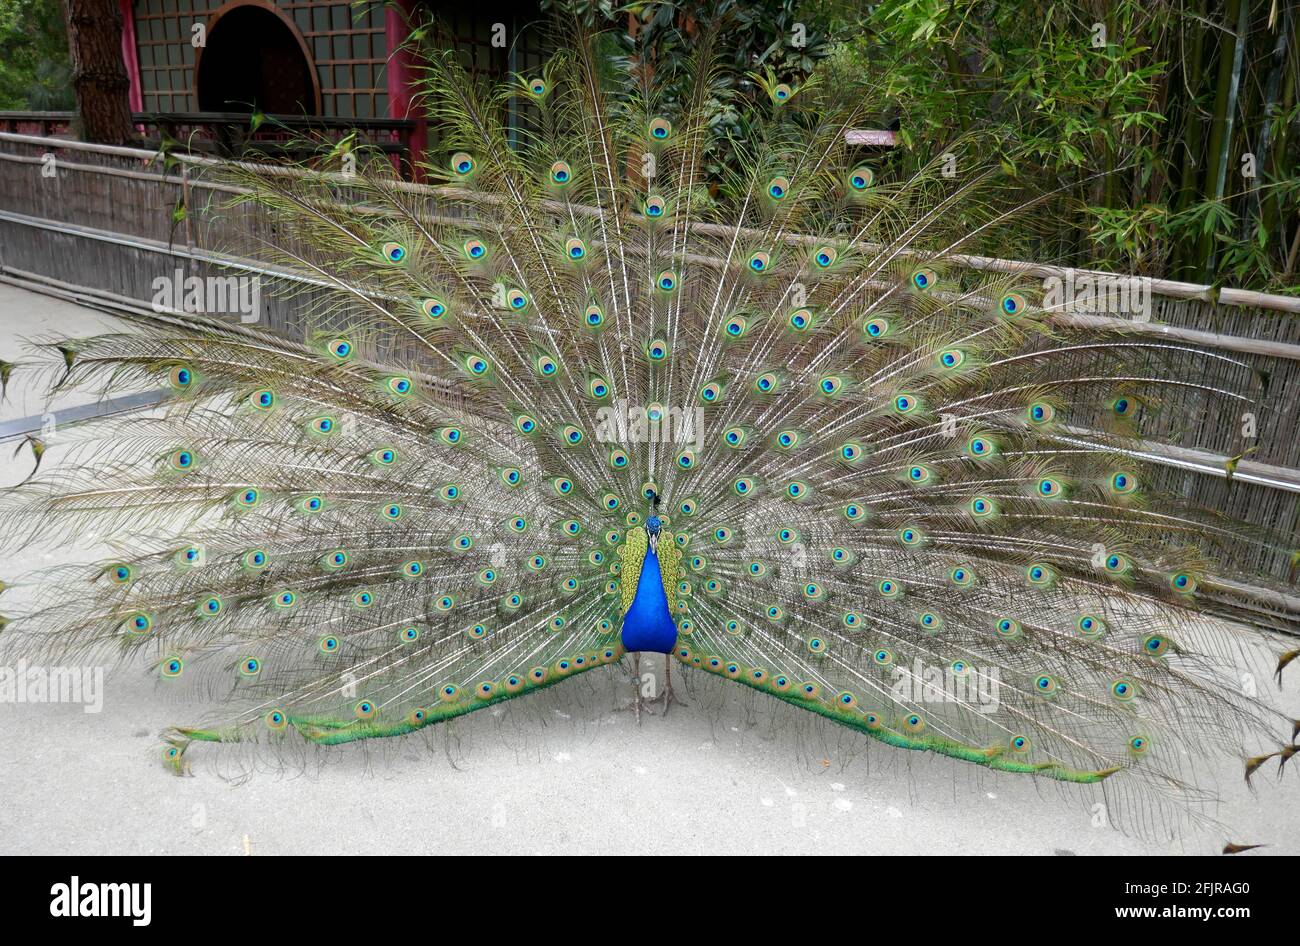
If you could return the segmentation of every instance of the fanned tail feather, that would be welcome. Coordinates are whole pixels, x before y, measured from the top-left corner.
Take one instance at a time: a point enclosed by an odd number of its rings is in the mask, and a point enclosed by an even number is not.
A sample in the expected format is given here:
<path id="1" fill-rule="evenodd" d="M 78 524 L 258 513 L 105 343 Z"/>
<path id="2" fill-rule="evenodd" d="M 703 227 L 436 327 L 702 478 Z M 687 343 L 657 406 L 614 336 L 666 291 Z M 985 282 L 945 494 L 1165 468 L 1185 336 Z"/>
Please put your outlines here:
<path id="1" fill-rule="evenodd" d="M 657 509 L 666 593 L 679 629 L 675 658 L 852 728 L 881 743 L 1066 782 L 1117 784 L 1139 800 L 1200 798 L 1195 766 L 1210 745 L 1255 746 L 1289 722 L 1243 691 L 1221 660 L 1238 633 L 1221 615 L 1295 632 L 1296 615 L 1253 616 L 1239 589 L 1270 581 L 1238 565 L 1288 544 L 1160 491 L 1142 438 L 1266 410 L 1262 380 L 1242 360 L 1146 335 L 1083 329 L 1046 301 L 1035 284 L 958 265 L 967 243 L 1020 218 L 999 200 L 991 173 L 946 182 L 935 163 L 898 182 L 853 159 L 843 140 L 863 108 L 814 81 L 797 90 L 763 78 L 760 104 L 716 103 L 712 59 L 701 53 L 685 104 L 666 102 L 648 71 L 609 56 L 600 36 L 583 35 L 544 69 L 497 89 L 466 75 L 448 54 L 428 52 L 423 91 L 446 153 L 427 187 L 401 183 L 381 156 L 345 180 L 318 167 L 231 169 L 239 195 L 226 212 L 270 215 L 276 241 L 246 248 L 296 274 L 309 326 L 305 342 L 199 318 L 156 320 L 50 350 L 55 387 L 163 385 L 159 412 L 97 424 L 72 461 L 15 489 L 0 516 L 4 531 L 109 535 L 118 557 L 40 580 L 40 600 L 10 628 L 36 653 L 147 656 L 163 678 L 204 673 L 238 706 L 227 719 L 171 731 L 165 757 L 176 766 L 191 742 L 302 739 L 324 745 L 410 733 L 621 659 L 620 625 L 637 585 L 650 516 Z M 726 142 L 733 160 L 709 171 L 717 109 L 743 107 L 748 138 Z M 505 95 L 529 102 L 528 122 L 508 131 L 499 115 Z"/>

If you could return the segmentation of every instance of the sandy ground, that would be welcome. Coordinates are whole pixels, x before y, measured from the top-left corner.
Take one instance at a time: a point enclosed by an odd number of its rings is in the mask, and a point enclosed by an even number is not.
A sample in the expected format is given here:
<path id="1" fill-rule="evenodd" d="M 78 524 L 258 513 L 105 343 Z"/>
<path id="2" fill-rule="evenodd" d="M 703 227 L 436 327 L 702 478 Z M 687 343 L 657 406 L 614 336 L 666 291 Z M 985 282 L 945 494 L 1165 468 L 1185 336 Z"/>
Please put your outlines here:
<path id="1" fill-rule="evenodd" d="M 516 704 L 504 704 L 429 731 L 428 738 L 319 751 L 300 759 L 253 766 L 204 745 L 190 749 L 192 776 L 177 778 L 160 763 L 160 730 L 201 717 L 204 707 L 161 693 L 155 676 L 137 667 L 118 667 L 107 672 L 102 713 L 86 713 L 80 704 L 0 704 L 0 852 L 117 854 L 668 853 L 1052 854 L 1217 853 L 1226 840 L 1270 843 L 1250 856 L 1300 852 L 1300 811 L 1295 773 L 1279 784 L 1270 773 L 1252 796 L 1242 783 L 1239 760 L 1224 759 L 1206 764 L 1224 799 L 1214 813 L 1222 825 L 1185 829 L 1175 841 L 1126 837 L 1098 815 L 1094 790 L 986 771 L 931 756 L 888 749 L 711 676 L 693 675 L 686 705 L 640 721 L 615 709 L 631 696 L 625 668 L 600 669 Z M 84 335 L 112 322 L 107 316 L 0 285 L 0 360 L 13 358 L 20 338 L 56 331 Z M 0 579 L 48 563 L 94 558 L 95 549 L 56 545 L 0 560 Z M 44 413 L 43 404 L 18 376 L 0 421 Z M 30 466 L 25 454 L 14 460 L 12 443 L 0 445 L 0 487 L 22 478 Z M 1294 677 L 1287 711 L 1300 715 Z M 1261 681 L 1265 699 L 1279 698 Z M 0 664 L 16 659 L 0 650 Z"/>

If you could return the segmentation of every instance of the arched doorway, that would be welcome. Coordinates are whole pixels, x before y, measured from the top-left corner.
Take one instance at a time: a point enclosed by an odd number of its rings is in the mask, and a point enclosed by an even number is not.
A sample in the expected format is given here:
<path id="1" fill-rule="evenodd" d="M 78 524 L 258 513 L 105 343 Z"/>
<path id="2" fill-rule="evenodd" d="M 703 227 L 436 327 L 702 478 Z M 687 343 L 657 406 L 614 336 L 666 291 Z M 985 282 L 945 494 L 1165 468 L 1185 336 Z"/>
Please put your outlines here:
<path id="1" fill-rule="evenodd" d="M 320 89 L 307 47 L 294 25 L 271 5 L 254 2 L 236 2 L 223 7 L 209 21 L 205 45 L 198 52 L 195 83 L 199 110 L 215 112 L 252 112 L 255 107 L 267 114 L 316 115 L 320 113 Z"/>

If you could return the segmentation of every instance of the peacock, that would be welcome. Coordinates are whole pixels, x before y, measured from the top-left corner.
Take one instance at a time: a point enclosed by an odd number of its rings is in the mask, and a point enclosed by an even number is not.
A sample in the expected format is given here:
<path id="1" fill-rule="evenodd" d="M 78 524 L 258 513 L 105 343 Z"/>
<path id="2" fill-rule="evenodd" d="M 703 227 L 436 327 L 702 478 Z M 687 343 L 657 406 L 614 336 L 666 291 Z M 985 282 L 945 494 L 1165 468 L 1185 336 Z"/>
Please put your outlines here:
<path id="1" fill-rule="evenodd" d="M 293 337 L 238 320 L 177 312 L 133 321 L 119 332 L 48 343 L 16 370 L 47 371 L 51 392 L 160 389 L 157 408 L 84 425 L 73 460 L 39 470 L 3 498 L 0 523 L 11 538 L 108 536 L 113 558 L 10 578 L 33 589 L 31 605 L 6 617 L 5 639 L 32 657 L 143 660 L 163 682 L 198 676 L 224 708 L 164 732 L 161 759 L 179 774 L 212 743 L 272 752 L 399 737 L 655 652 L 682 676 L 712 675 L 886 745 L 1073 786 L 1098 785 L 1137 808 L 1178 808 L 1203 795 L 1202 762 L 1213 745 L 1248 755 L 1247 772 L 1294 755 L 1300 725 L 1243 689 L 1224 652 L 1300 628 L 1300 614 L 1248 597 L 1245 586 L 1275 587 L 1256 564 L 1295 545 L 1166 489 L 1143 439 L 1270 413 L 1266 378 L 1236 356 L 1069 315 L 1032 276 L 975 267 L 963 250 L 1031 217 L 1035 201 L 1006 200 L 997 168 L 952 175 L 941 155 L 893 179 L 845 143 L 874 107 L 814 74 L 796 85 L 753 72 L 742 94 L 717 81 L 716 31 L 703 31 L 692 59 L 670 75 L 612 47 L 609 36 L 568 23 L 563 46 L 538 72 L 497 81 L 468 72 L 454 54 L 417 35 L 423 103 L 439 141 L 418 185 L 401 179 L 386 156 L 365 154 L 344 174 L 337 147 L 297 164 L 231 163 L 224 213 L 266 223 L 249 252 L 276 265 L 305 322 Z M 744 134 L 718 131 L 724 109 Z M 676 701 L 671 673 L 656 703 Z"/>

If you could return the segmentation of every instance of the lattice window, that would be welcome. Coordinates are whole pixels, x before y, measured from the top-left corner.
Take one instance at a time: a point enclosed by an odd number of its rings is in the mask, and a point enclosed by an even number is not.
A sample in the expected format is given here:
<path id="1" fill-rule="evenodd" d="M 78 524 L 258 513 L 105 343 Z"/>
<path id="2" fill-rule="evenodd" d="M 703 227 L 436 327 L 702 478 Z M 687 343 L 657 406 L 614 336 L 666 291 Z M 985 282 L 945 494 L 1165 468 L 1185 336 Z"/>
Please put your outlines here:
<path id="1" fill-rule="evenodd" d="M 331 0 L 278 0 L 276 7 L 295 24 L 304 39 L 321 93 L 321 114 L 333 117 L 363 119 L 388 117 L 386 61 L 388 56 L 385 9 L 377 2 L 362 9 Z M 207 23 L 225 0 L 135 0 L 134 11 L 143 105 L 145 112 L 191 112 L 199 109 L 195 85 L 196 50 L 190 42 L 194 23 Z M 529 0 L 495 2 L 488 13 L 465 9 L 463 2 L 445 3 L 440 0 L 427 5 L 439 14 L 451 33 L 450 42 L 462 52 L 462 61 L 475 72 L 501 78 L 510 73 L 534 73 L 539 69 L 546 53 L 537 5 Z M 507 37 L 504 47 L 493 45 L 494 25 L 503 23 Z M 527 122 L 528 106 L 519 102 L 520 111 L 511 118 Z"/>
<path id="2" fill-rule="evenodd" d="M 165 112 L 192 111 L 198 108 L 194 92 L 193 75 L 196 49 L 191 44 L 190 25 L 199 20 L 206 22 L 210 9 L 215 9 L 221 4 L 212 0 L 137 0 L 134 7 L 135 27 L 144 111 Z"/>
<path id="3" fill-rule="evenodd" d="M 277 6 L 292 18 L 304 36 L 311 52 L 321 89 L 323 114 L 334 117 L 367 119 L 388 117 L 387 81 L 385 67 L 388 54 L 385 30 L 386 19 L 383 5 L 377 2 L 366 8 L 354 9 L 346 3 L 311 2 L 280 2 Z"/>
<path id="4" fill-rule="evenodd" d="M 544 58 L 540 20 L 541 16 L 536 7 L 525 3 L 512 10 L 506 5 L 496 5 L 488 12 L 466 11 L 462 5 L 431 3 L 430 8 L 434 10 L 447 30 L 449 43 L 459 51 L 462 64 L 474 72 L 500 79 L 511 73 L 530 73 L 538 70 Z M 504 46 L 493 46 L 496 24 L 504 26 Z"/>
<path id="5" fill-rule="evenodd" d="M 443 42 L 458 51 L 460 62 L 471 72 L 498 80 L 513 74 L 536 75 L 550 50 L 544 41 L 543 17 L 535 3 L 524 0 L 512 4 L 495 2 L 487 12 L 466 10 L 463 4 L 427 3 L 438 16 L 445 34 Z M 535 106 L 522 97 L 512 99 L 506 119 L 512 125 L 527 126 L 537 114 Z M 503 35 L 504 45 L 494 45 L 493 39 Z M 436 140 L 438 130 L 434 128 L 431 135 Z M 503 34 L 497 24 L 505 27 Z"/>
<path id="6" fill-rule="evenodd" d="M 384 8 L 378 3 L 354 10 L 348 3 L 317 0 L 281 0 L 276 7 L 295 24 L 305 40 L 321 91 L 321 110 L 324 115 L 359 119 L 388 117 L 387 81 L 385 71 L 387 52 Z M 191 27 L 198 22 L 207 24 L 212 14 L 225 5 L 223 0 L 135 0 L 134 11 L 143 105 L 145 112 L 185 112 L 199 109 L 195 87 L 195 49 L 191 43 Z"/>

